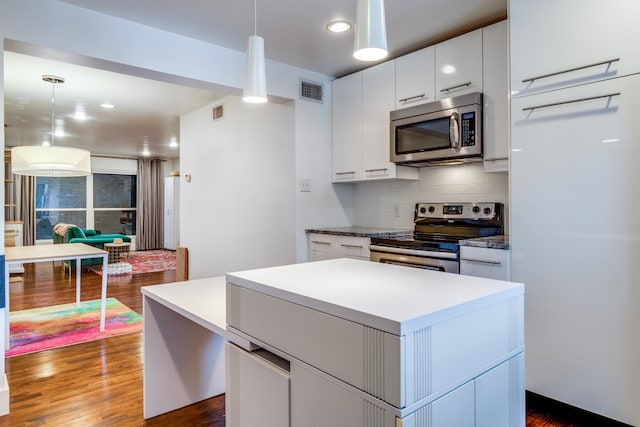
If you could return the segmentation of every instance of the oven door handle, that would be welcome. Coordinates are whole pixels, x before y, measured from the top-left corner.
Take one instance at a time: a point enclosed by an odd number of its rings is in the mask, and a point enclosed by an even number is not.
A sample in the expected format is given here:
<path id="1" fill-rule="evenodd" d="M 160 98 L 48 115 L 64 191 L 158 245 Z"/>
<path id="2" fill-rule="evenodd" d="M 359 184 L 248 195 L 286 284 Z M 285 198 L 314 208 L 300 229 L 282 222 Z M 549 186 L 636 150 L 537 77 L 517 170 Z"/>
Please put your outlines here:
<path id="1" fill-rule="evenodd" d="M 429 257 L 442 259 L 455 260 L 459 259 L 457 253 L 453 252 L 445 252 L 429 251 L 414 249 L 410 249 L 382 246 L 372 244 L 369 247 L 370 251 L 382 253 L 389 253 L 405 255 L 410 255 L 424 257 Z"/>
<path id="2" fill-rule="evenodd" d="M 384 258 L 380 258 L 379 262 L 393 265 L 404 266 L 429 270 L 435 270 L 445 272 L 445 268 L 440 265 L 431 264 L 427 262 L 424 263 L 420 262 L 404 262 L 391 259 L 382 257 Z"/>

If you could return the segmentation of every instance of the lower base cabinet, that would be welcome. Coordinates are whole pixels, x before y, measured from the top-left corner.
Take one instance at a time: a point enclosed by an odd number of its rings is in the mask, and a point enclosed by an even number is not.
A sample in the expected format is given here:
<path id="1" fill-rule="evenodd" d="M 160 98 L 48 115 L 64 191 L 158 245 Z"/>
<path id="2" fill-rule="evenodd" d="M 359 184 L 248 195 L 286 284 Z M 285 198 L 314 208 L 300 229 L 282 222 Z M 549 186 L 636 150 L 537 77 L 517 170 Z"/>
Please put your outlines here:
<path id="1" fill-rule="evenodd" d="M 460 274 L 499 280 L 510 280 L 510 275 L 509 250 L 462 246 L 460 248 Z"/>
<path id="2" fill-rule="evenodd" d="M 226 343 L 226 394 L 225 399 L 226 423 L 227 427 L 279 427 L 290 426 L 289 411 L 289 384 L 290 378 L 287 362 L 268 352 L 261 350 L 254 352 L 248 352 L 230 343 Z"/>
<path id="3" fill-rule="evenodd" d="M 312 427 L 507 427 L 525 426 L 524 365 L 524 355 L 521 353 L 401 418 L 397 417 L 388 406 L 346 386 L 341 382 L 294 361 L 290 363 L 266 351 L 248 352 L 227 342 L 226 358 L 227 364 L 226 421 L 229 427 L 271 426 Z"/>
<path id="4" fill-rule="evenodd" d="M 345 257 L 358 259 L 369 260 L 370 255 L 369 251 L 370 237 L 335 235 L 316 233 L 308 233 L 310 261 L 318 261 Z"/>

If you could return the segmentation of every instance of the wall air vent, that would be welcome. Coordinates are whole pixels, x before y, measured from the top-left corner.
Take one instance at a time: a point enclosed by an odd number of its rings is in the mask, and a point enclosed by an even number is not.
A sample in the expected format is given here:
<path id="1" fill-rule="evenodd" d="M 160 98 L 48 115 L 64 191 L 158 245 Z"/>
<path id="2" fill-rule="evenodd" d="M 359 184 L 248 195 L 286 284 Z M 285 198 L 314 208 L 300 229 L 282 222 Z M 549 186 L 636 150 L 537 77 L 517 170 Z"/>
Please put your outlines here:
<path id="1" fill-rule="evenodd" d="M 223 118 L 223 113 L 224 113 L 223 109 L 223 105 L 219 105 L 215 107 L 213 107 L 213 112 L 212 117 L 213 115 L 213 121 L 218 120 Z"/>
<path id="2" fill-rule="evenodd" d="M 304 80 L 300 79 L 300 85 L 299 94 L 301 99 L 311 100 L 313 101 L 323 103 L 323 85 L 319 83 Z"/>

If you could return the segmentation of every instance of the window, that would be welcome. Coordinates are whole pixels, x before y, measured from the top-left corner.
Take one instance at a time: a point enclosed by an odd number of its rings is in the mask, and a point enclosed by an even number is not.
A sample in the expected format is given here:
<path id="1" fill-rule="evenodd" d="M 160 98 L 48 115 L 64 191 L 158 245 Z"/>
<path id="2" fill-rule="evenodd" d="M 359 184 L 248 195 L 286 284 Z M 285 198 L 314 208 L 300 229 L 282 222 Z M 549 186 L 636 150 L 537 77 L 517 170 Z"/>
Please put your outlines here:
<path id="1" fill-rule="evenodd" d="M 62 222 L 76 225 L 82 228 L 93 228 L 104 234 L 116 234 L 136 235 L 136 175 L 102 174 L 94 174 L 90 177 L 68 177 L 64 178 L 36 177 L 36 240 L 43 240 L 52 239 L 53 228 L 57 223 Z"/>
<path id="2" fill-rule="evenodd" d="M 87 200 L 87 193 L 86 189 L 87 181 L 86 177 L 71 177 L 67 178 L 47 177 L 37 177 L 36 182 L 36 240 L 52 239 L 53 227 L 58 221 L 73 224 L 85 229 L 87 222 L 86 216 Z"/>
<path id="3" fill-rule="evenodd" d="M 93 174 L 93 201 L 94 227 L 104 233 L 116 233 L 121 234 L 134 235 L 136 231 L 136 175 Z"/>

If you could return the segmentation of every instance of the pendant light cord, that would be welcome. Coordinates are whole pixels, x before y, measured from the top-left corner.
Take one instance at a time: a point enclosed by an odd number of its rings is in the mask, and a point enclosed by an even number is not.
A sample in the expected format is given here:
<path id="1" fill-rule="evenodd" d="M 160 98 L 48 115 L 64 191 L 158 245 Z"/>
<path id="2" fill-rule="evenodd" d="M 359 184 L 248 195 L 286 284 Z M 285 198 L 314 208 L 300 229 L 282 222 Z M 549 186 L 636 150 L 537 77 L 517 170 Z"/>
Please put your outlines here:
<path id="1" fill-rule="evenodd" d="M 55 106 L 55 83 L 52 82 L 52 87 L 51 108 L 51 130 L 50 145 L 54 145 L 55 133 L 55 114 L 54 110 Z"/>
<path id="2" fill-rule="evenodd" d="M 257 0 L 254 0 L 254 36 L 257 36 Z"/>

